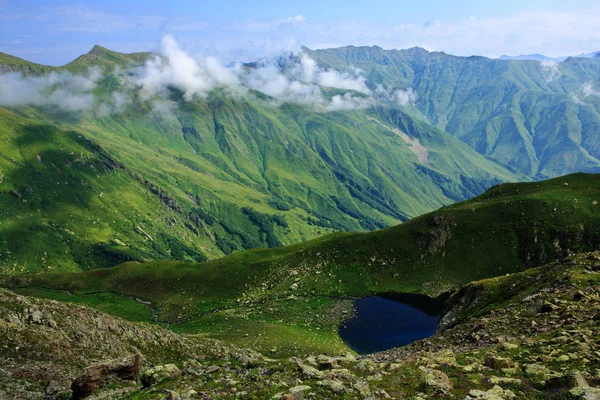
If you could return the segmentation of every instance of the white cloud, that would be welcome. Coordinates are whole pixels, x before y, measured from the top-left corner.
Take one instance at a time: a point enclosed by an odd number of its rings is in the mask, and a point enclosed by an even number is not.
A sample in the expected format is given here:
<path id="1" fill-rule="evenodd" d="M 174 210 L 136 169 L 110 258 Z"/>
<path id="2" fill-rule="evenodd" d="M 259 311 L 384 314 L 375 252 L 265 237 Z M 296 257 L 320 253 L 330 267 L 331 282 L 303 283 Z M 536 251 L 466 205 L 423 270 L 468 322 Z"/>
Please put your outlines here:
<path id="1" fill-rule="evenodd" d="M 29 106 L 54 106 L 70 112 L 93 111 L 100 116 L 120 112 L 133 101 L 131 96 L 139 95 L 142 100 L 152 100 L 156 115 L 166 115 L 175 106 L 171 99 L 173 88 L 182 92 L 184 101 L 194 101 L 206 97 L 213 89 L 224 89 L 229 96 L 240 97 L 249 94 L 249 89 L 261 92 L 281 102 L 290 102 L 312 107 L 316 110 L 331 111 L 358 109 L 382 102 L 404 105 L 417 99 L 412 90 L 400 90 L 378 86 L 374 92 L 368 88 L 362 71 L 358 69 L 343 72 L 319 67 L 307 54 L 293 55 L 289 54 L 265 60 L 251 67 L 236 63 L 225 66 L 217 58 L 200 55 L 193 56 L 183 50 L 172 36 L 167 35 L 162 39 L 160 54 L 150 58 L 144 65 L 130 70 L 115 69 L 112 74 L 119 79 L 124 90 L 112 93 L 109 99 L 103 96 L 96 98 L 93 93 L 102 74 L 99 68 L 90 69 L 85 75 L 74 75 L 67 72 L 55 72 L 41 76 L 24 76 L 14 73 L 0 75 L 0 106 L 12 107 Z M 349 91 L 328 98 L 325 94 L 323 87 Z M 284 68 L 281 64 L 282 60 L 286 63 Z"/>
<path id="2" fill-rule="evenodd" d="M 326 111 L 338 111 L 360 109 L 365 108 L 369 106 L 374 104 L 373 98 L 369 98 L 353 96 L 349 93 L 345 93 L 344 95 L 337 95 L 333 96 L 330 103 L 325 108 Z"/>
<path id="3" fill-rule="evenodd" d="M 52 106 L 67 112 L 92 111 L 96 97 L 91 93 L 101 75 L 99 68 L 91 68 L 86 75 L 74 75 L 68 72 L 53 72 L 47 75 L 37 76 L 27 76 L 14 72 L 0 75 L 0 106 L 13 108 L 25 106 Z"/>
<path id="4" fill-rule="evenodd" d="M 546 80 L 548 83 L 552 81 L 560 76 L 559 64 L 557 62 L 545 60 L 540 62 L 543 71 L 545 72 L 546 76 Z"/>
<path id="5" fill-rule="evenodd" d="M 376 96 L 380 99 L 388 102 L 395 103 L 402 106 L 412 103 L 416 102 L 417 98 L 416 94 L 412 88 L 405 90 L 399 89 L 385 88 L 381 85 L 378 85 L 375 91 Z"/>
<path id="6" fill-rule="evenodd" d="M 305 54 L 299 54 L 295 63 L 282 70 L 280 60 L 290 58 L 290 54 L 261 61 L 256 67 L 247 68 L 238 63 L 225 66 L 215 58 L 200 55 L 194 57 L 182 50 L 173 37 L 168 35 L 163 38 L 161 46 L 161 54 L 151 59 L 142 67 L 136 70 L 132 82 L 134 87 L 139 88 L 142 98 L 147 100 L 157 96 L 168 100 L 170 88 L 176 88 L 182 91 L 185 100 L 191 101 L 204 97 L 212 90 L 218 88 L 226 88 L 232 94 L 239 96 L 247 92 L 248 88 L 265 94 L 281 102 L 289 102 L 312 106 L 329 111 L 363 108 L 377 101 L 393 102 L 402 105 L 414 100 L 412 92 L 379 89 L 373 93 L 367 86 L 362 71 L 355 69 L 350 72 L 343 72 L 319 67 L 315 61 Z M 350 93 L 334 96 L 329 102 L 324 95 L 321 87 L 325 87 L 362 92 L 368 97 L 354 96 Z"/>
<path id="7" fill-rule="evenodd" d="M 154 96 L 164 94 L 169 87 L 174 87 L 183 91 L 185 99 L 189 101 L 205 96 L 210 91 L 220 86 L 229 87 L 235 87 L 239 85 L 239 80 L 233 70 L 223 66 L 214 57 L 202 57 L 195 59 L 181 49 L 172 36 L 166 34 L 161 43 L 161 56 L 152 57 L 142 68 L 137 69 L 134 83 L 140 87 L 143 98 L 148 99 Z"/>
<path id="8" fill-rule="evenodd" d="M 583 85 L 582 90 L 585 97 L 593 96 L 600 97 L 600 91 L 599 91 L 594 88 L 594 83 L 590 82 Z"/>

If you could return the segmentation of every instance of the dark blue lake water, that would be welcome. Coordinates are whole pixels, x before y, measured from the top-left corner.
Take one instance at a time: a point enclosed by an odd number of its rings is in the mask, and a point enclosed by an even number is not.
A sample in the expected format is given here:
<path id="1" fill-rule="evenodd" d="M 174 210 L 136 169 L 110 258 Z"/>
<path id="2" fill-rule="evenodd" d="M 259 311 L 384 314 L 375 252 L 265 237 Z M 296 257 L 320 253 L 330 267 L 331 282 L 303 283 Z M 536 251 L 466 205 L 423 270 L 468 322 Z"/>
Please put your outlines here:
<path id="1" fill-rule="evenodd" d="M 355 316 L 343 322 L 339 328 L 339 334 L 346 344 L 360 354 L 367 354 L 392 348 L 400 347 L 431 336 L 435 333 L 438 320 L 445 298 L 432 299 L 422 295 L 393 294 L 393 295 L 372 296 L 354 301 Z"/>

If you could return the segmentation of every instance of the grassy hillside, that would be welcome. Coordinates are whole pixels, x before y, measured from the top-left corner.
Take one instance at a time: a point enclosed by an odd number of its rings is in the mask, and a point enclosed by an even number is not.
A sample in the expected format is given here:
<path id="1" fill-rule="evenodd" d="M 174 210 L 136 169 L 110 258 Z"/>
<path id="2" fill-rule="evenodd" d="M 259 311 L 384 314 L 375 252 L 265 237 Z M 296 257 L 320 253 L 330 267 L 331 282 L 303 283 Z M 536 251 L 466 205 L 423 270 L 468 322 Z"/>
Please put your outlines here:
<path id="1" fill-rule="evenodd" d="M 390 291 L 423 293 L 434 296 L 453 290 L 470 281 L 516 272 L 547 263 L 570 253 L 600 248 L 599 175 L 576 174 L 543 182 L 500 185 L 473 199 L 413 219 L 402 225 L 371 233 L 341 233 L 286 247 L 246 251 L 206 263 L 194 264 L 177 262 L 127 263 L 116 267 L 76 274 L 36 274 L 4 279 L 4 285 L 23 288 L 29 294 L 52 297 L 60 295 L 64 298 L 64 290 L 70 290 L 72 301 L 88 301 L 85 297 L 102 292 L 111 292 L 140 298 L 152 302 L 158 309 L 157 319 L 182 332 L 203 332 L 225 340 L 283 354 L 305 351 L 343 351 L 344 347 L 337 335 L 337 326 L 349 313 L 352 298 Z"/>
<path id="2" fill-rule="evenodd" d="M 526 175 L 544 178 L 575 172 L 598 172 L 600 168 L 600 143 L 597 139 L 600 132 L 600 98 L 590 93 L 600 76 L 600 58 L 570 58 L 559 64 L 542 64 L 536 61 L 499 60 L 482 57 L 458 57 L 439 52 L 429 52 L 420 48 L 401 50 L 384 50 L 378 47 L 349 47 L 312 51 L 306 49 L 307 53 L 325 67 L 346 70 L 357 67 L 364 71 L 370 88 L 382 83 L 386 87 L 413 88 L 417 95 L 416 108 L 435 126 L 452 134 L 482 154 Z"/>
<path id="3" fill-rule="evenodd" d="M 275 107 L 258 94 L 240 100 L 215 89 L 207 98 L 188 102 L 173 88 L 169 105 L 156 99 L 144 100 L 126 89 L 110 68 L 143 62 L 148 53 L 124 55 L 97 46 L 89 53 L 62 68 L 78 73 L 98 64 L 104 72 L 95 90 L 98 105 L 93 112 L 68 113 L 52 107 L 1 109 L 0 136 L 0 174 L 4 176 L 0 188 L 0 231 L 9 239 L 1 243 L 0 267 L 4 273 L 47 270 L 72 271 L 112 265 L 125 260 L 143 261 L 173 259 L 200 261 L 245 249 L 295 243 L 331 232 L 371 230 L 391 226 L 444 205 L 473 196 L 499 182 L 519 180 L 524 178 L 486 159 L 450 135 L 393 108 L 382 107 L 351 111 L 324 113 L 290 103 Z M 103 112 L 102 106 L 114 107 L 114 93 L 127 93 L 132 99 L 111 112 Z M 79 158 L 95 157 L 100 164 L 86 165 Z M 69 231 L 70 242 L 65 242 L 65 228 Z"/>

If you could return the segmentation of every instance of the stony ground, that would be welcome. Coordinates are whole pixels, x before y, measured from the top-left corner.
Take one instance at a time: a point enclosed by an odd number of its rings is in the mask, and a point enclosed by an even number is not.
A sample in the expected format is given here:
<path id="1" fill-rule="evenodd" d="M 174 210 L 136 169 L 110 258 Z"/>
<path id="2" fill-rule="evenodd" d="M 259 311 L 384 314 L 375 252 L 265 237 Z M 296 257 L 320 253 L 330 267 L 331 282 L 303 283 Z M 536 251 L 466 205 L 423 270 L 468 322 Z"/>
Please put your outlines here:
<path id="1" fill-rule="evenodd" d="M 249 350 L 244 350 L 196 336 L 178 335 L 153 325 L 129 323 L 83 307 L 15 295 L 8 291 L 0 291 L 0 398 L 71 398 L 70 383 L 94 362 L 141 353 L 143 361 L 136 381 L 120 379 L 112 361 L 87 370 L 109 371 L 110 380 L 90 398 L 135 399 L 388 399 L 422 399 L 445 398 L 476 399 L 600 399 L 600 348 L 600 253 L 574 256 L 559 263 L 513 275 L 472 283 L 455 294 L 449 301 L 440 325 L 441 331 L 432 338 L 404 347 L 364 357 L 356 357 L 350 353 L 340 358 L 322 354 L 302 358 L 270 359 Z"/>

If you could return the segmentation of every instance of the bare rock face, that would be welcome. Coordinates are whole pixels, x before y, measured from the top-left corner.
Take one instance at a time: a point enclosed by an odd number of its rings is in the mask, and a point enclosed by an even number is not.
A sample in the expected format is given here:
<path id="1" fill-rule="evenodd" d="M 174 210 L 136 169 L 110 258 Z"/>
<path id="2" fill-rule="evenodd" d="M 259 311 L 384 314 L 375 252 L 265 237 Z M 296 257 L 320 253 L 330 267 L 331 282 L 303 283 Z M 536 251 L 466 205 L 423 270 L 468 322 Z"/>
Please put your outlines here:
<path id="1" fill-rule="evenodd" d="M 451 219 L 445 216 L 435 216 L 428 222 L 428 231 L 424 233 L 417 233 L 415 236 L 415 242 L 418 247 L 433 256 L 442 251 L 451 237 L 452 229 L 455 224 Z"/>
<path id="2" fill-rule="evenodd" d="M 73 393 L 73 399 L 78 400 L 89 396 L 95 391 L 101 388 L 107 384 L 116 381 L 136 381 L 140 370 L 141 357 L 139 353 L 132 356 L 119 359 L 111 360 L 92 365 L 86 368 L 85 373 L 74 380 L 71 386 Z"/>

